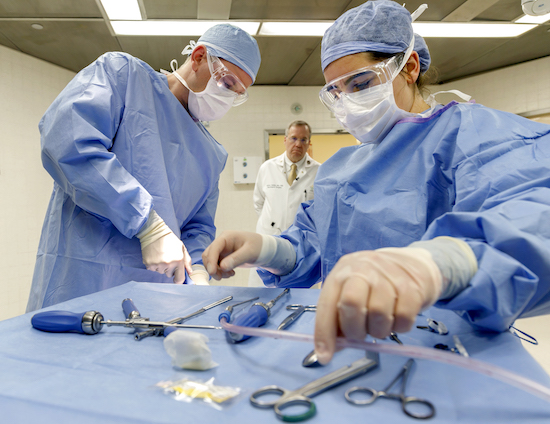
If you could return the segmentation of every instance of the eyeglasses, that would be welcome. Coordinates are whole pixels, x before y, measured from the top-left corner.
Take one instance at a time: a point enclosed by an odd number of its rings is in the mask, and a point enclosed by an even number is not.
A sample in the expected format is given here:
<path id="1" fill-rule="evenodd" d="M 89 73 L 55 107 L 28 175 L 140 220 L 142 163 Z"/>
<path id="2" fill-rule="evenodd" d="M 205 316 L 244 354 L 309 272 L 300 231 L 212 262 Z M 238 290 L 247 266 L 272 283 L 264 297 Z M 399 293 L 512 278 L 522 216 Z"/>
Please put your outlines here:
<path id="1" fill-rule="evenodd" d="M 238 106 L 245 102 L 248 98 L 248 93 L 246 88 L 240 79 L 224 65 L 222 61 L 217 57 L 207 53 L 207 59 L 210 72 L 213 78 L 221 90 L 235 96 L 233 103 L 233 106 Z"/>
<path id="2" fill-rule="evenodd" d="M 374 65 L 367 66 L 342 75 L 326 84 L 321 90 L 319 94 L 321 101 L 329 110 L 333 111 L 339 99 L 348 94 L 360 92 L 394 80 L 395 78 L 403 68 L 411 55 L 414 44 L 414 36 L 406 51 Z"/>
<path id="3" fill-rule="evenodd" d="M 287 137 L 288 140 L 292 143 L 300 142 L 300 144 L 305 145 L 309 143 L 311 139 L 307 138 L 300 138 L 293 136 L 291 137 Z"/>

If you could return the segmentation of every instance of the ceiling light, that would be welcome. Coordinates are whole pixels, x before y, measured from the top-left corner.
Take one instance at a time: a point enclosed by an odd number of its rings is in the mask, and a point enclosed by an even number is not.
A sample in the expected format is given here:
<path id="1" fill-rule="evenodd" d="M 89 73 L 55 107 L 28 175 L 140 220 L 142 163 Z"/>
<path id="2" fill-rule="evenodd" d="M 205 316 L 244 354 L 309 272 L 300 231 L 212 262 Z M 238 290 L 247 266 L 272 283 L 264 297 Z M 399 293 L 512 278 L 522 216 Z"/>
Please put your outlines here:
<path id="1" fill-rule="evenodd" d="M 515 23 L 526 24 L 541 24 L 549 20 L 550 20 L 550 13 L 548 13 L 548 14 L 536 16 L 525 15 L 522 17 L 516 20 Z"/>
<path id="2" fill-rule="evenodd" d="M 323 36 L 326 30 L 332 25 L 334 21 L 328 22 L 264 22 L 261 27 L 259 35 L 288 36 Z"/>
<path id="3" fill-rule="evenodd" d="M 138 0 L 100 0 L 107 15 L 110 20 L 141 20 L 142 18 L 138 2 Z"/>
<path id="4" fill-rule="evenodd" d="M 242 29 L 252 35 L 256 35 L 260 24 L 259 22 L 208 21 L 190 20 L 149 20 L 145 21 L 112 21 L 111 26 L 117 35 L 142 36 L 200 36 L 212 26 L 223 23 L 229 23 Z"/>
<path id="5" fill-rule="evenodd" d="M 42 30 L 44 28 L 43 25 L 37 23 L 33 23 L 32 25 L 31 23 L 31 27 L 36 30 Z"/>
<path id="6" fill-rule="evenodd" d="M 456 38 L 485 38 L 508 37 L 516 37 L 536 27 L 536 25 L 518 24 L 482 23 L 443 23 L 413 22 L 414 31 L 423 37 Z"/>

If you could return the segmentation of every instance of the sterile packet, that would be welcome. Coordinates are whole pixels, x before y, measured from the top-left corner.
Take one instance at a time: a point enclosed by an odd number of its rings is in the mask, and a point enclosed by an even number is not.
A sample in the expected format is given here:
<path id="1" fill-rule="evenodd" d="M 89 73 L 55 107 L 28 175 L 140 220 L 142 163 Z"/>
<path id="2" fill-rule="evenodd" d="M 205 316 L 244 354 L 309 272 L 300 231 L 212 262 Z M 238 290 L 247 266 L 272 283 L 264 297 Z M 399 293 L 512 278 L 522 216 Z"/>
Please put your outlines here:
<path id="1" fill-rule="evenodd" d="M 155 386 L 163 390 L 164 393 L 172 396 L 175 400 L 187 402 L 198 401 L 202 402 L 218 410 L 221 410 L 231 405 L 238 397 L 242 392 L 240 388 L 234 387 L 213 385 L 214 377 L 211 377 L 208 381 L 204 382 L 187 378 L 176 380 L 168 380 L 159 382 Z"/>

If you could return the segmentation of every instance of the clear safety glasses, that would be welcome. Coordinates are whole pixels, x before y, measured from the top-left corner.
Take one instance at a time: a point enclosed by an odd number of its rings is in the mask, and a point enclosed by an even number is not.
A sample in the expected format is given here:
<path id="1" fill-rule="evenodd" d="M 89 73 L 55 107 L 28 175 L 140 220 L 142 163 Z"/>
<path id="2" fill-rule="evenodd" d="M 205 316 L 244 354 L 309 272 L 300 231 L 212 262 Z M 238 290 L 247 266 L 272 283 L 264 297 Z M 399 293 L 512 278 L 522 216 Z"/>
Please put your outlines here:
<path id="1" fill-rule="evenodd" d="M 414 37 L 405 53 L 398 54 L 390 58 L 379 63 L 361 68 L 342 75 L 326 84 L 321 90 L 319 94 L 321 101 L 329 110 L 333 111 L 341 97 L 351 93 L 355 93 L 370 89 L 385 83 L 393 81 L 402 69 L 410 57 L 414 43 Z"/>
<path id="2" fill-rule="evenodd" d="M 222 61 L 217 57 L 207 53 L 207 58 L 209 69 L 213 78 L 216 82 L 218 86 L 222 91 L 227 92 L 235 96 L 233 103 L 233 106 L 238 106 L 245 102 L 248 98 L 248 93 L 246 88 L 240 79 L 224 65 Z"/>

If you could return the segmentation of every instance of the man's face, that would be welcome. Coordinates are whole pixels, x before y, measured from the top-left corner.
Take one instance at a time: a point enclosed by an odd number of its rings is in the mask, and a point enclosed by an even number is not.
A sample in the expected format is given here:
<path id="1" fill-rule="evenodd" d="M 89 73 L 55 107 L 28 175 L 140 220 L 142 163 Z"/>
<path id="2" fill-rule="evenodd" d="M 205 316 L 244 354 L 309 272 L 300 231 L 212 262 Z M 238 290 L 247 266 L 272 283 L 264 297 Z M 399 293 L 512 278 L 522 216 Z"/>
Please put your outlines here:
<path id="1" fill-rule="evenodd" d="M 293 126 L 289 129 L 288 134 L 284 139 L 284 143 L 286 150 L 287 157 L 294 163 L 300 161 L 305 155 L 309 147 L 310 143 L 310 135 L 307 127 L 302 125 L 297 126 Z"/>

